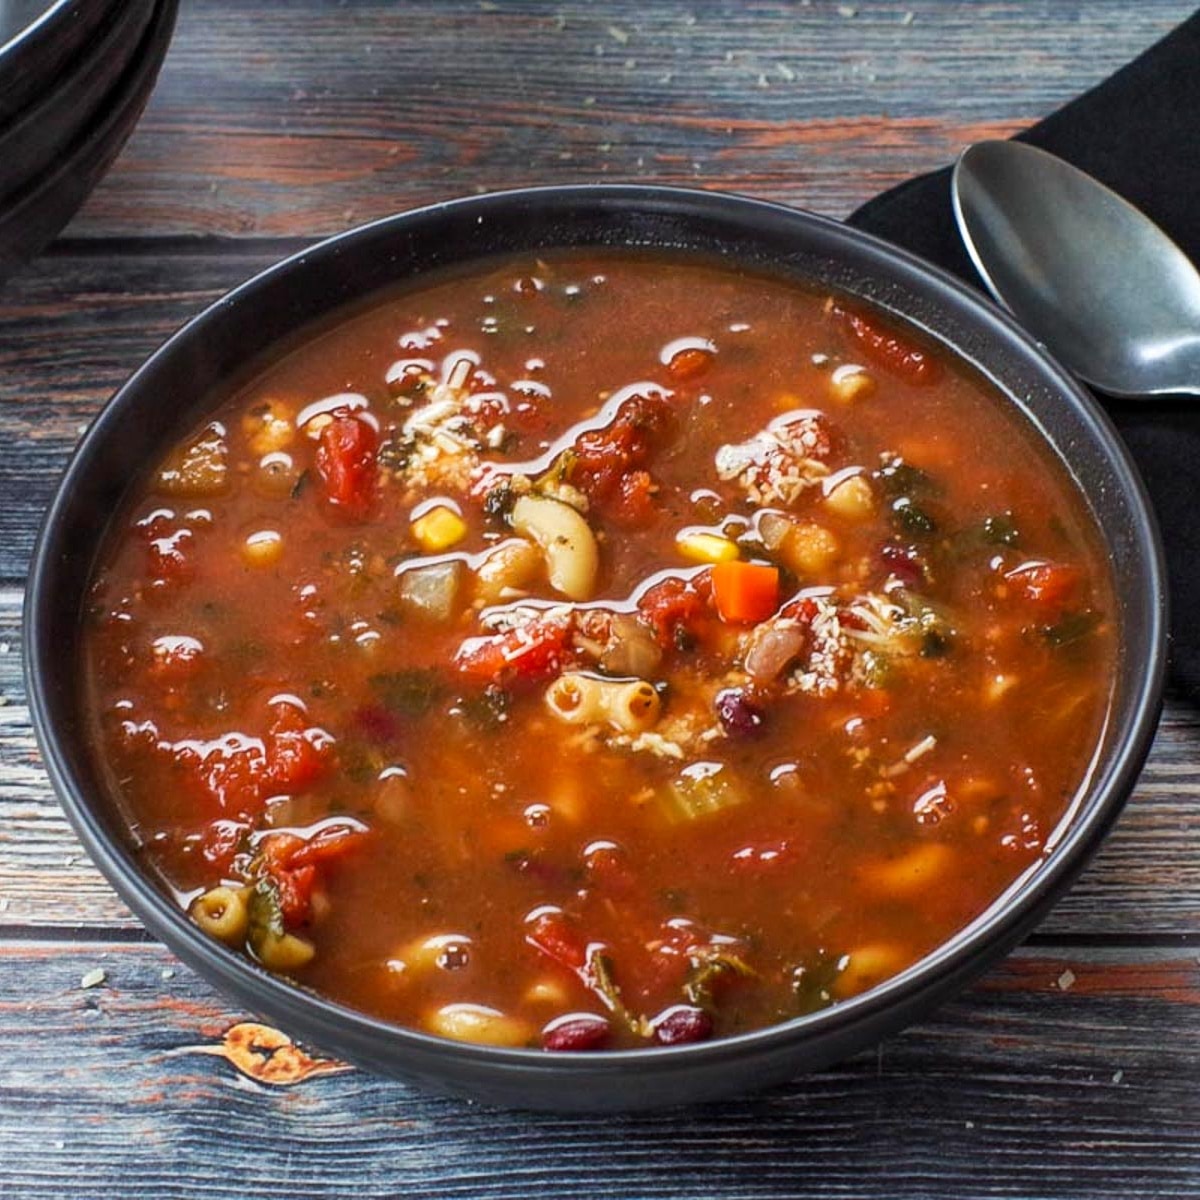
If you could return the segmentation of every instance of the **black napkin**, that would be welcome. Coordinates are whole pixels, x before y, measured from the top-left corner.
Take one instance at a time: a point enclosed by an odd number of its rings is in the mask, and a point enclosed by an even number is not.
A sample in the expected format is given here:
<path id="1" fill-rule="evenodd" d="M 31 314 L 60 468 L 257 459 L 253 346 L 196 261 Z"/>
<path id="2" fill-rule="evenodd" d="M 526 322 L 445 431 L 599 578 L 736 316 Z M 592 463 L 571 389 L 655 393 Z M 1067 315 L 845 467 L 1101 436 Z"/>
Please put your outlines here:
<path id="1" fill-rule="evenodd" d="M 1115 75 L 1016 137 L 1041 147 L 1085 170 L 1141 208 L 1195 260 L 1200 263 L 1200 11 Z M 1200 694 L 1200 397 L 1131 402 L 1098 395 L 1129 447 L 1147 485 L 1162 530 L 1170 580 L 1172 679 L 1196 699 Z M 948 168 L 903 183 L 863 205 L 848 221 L 916 252 L 979 286 L 979 280 L 961 244 L 952 215 Z"/>

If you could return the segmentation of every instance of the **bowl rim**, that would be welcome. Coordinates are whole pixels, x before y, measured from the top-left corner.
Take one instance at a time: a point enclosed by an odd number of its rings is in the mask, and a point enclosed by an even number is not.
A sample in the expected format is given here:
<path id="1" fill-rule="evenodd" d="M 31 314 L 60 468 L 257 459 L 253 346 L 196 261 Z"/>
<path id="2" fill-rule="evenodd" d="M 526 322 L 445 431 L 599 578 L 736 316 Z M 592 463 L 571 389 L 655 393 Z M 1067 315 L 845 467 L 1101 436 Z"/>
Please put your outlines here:
<path id="1" fill-rule="evenodd" d="M 108 80 L 107 86 L 98 89 L 101 94 L 90 110 L 83 113 L 76 125 L 76 131 L 66 139 L 66 145 L 74 144 L 78 139 L 78 129 L 86 127 L 97 113 L 103 113 L 111 92 L 118 89 L 139 53 L 145 50 L 145 34 L 153 22 L 157 9 L 157 0 L 124 0 L 111 8 L 108 17 L 93 33 L 86 52 L 69 61 L 58 77 L 34 99 L 6 120 L 0 120 L 0 148 L 10 140 L 28 137 L 31 131 L 65 106 L 64 93 L 68 100 L 75 100 L 77 91 L 88 93 L 98 80 Z M 117 61 L 117 70 L 109 75 L 114 57 Z M 0 70 L 3 62 L 4 47 L 0 47 Z M 136 37 L 129 37 L 131 30 L 136 30 Z"/>
<path id="2" fill-rule="evenodd" d="M 654 185 L 605 183 L 516 188 L 437 202 L 383 217 L 326 238 L 271 265 L 204 308 L 155 350 L 105 404 L 75 448 L 44 517 L 32 555 L 25 596 L 25 681 L 31 716 L 48 774 L 71 823 L 98 867 L 149 930 L 217 987 L 286 1022 L 293 1019 L 318 1043 L 326 1029 L 334 1046 L 351 1036 L 359 1047 L 383 1041 L 490 1071 L 500 1069 L 544 1076 L 690 1068 L 778 1048 L 807 1037 L 835 1037 L 942 984 L 977 971 L 1023 934 L 1087 861 L 1133 790 L 1155 732 L 1165 678 L 1167 602 L 1163 550 L 1146 491 L 1123 442 L 1096 400 L 1009 315 L 944 270 L 876 236 L 806 210 L 733 193 Z M 858 995 L 809 1014 L 703 1043 L 601 1051 L 558 1052 L 457 1042 L 378 1018 L 271 973 L 205 935 L 153 880 L 129 849 L 110 836 L 97 815 L 104 797 L 90 797 L 70 770 L 40 677 L 56 651 L 47 639 L 48 579 L 60 547 L 58 532 L 72 489 L 93 470 L 108 429 L 139 396 L 156 371 L 224 310 L 247 301 L 278 277 L 336 257 L 355 244 L 443 214 L 485 213 L 534 200 L 558 201 L 570 208 L 614 204 L 652 212 L 656 203 L 693 218 L 726 214 L 730 207 L 792 221 L 864 248 L 909 279 L 939 308 L 969 313 L 970 321 L 1019 344 L 1103 447 L 1129 507 L 1135 541 L 1144 560 L 1147 637 L 1145 659 L 1125 668 L 1132 680 L 1129 725 L 1106 760 L 1106 781 L 1097 793 L 1094 782 L 1081 789 L 1089 803 L 1078 805 L 1054 847 L 972 921 L 907 969 Z M 483 254 L 451 259 L 456 265 L 482 260 Z"/>
<path id="3" fill-rule="evenodd" d="M 0 43 L 0 59 L 17 48 L 19 44 L 33 38 L 41 37 L 50 25 L 55 24 L 66 16 L 72 8 L 82 7 L 82 0 L 47 0 L 38 16 L 26 24 L 20 27 L 9 37 Z"/>

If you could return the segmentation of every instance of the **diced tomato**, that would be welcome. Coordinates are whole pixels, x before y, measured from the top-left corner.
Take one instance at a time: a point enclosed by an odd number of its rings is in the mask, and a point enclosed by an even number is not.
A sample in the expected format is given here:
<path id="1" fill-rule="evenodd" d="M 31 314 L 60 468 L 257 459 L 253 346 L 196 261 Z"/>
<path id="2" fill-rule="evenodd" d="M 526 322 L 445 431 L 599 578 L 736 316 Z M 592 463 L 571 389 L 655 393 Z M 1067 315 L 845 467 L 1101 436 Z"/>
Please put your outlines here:
<path id="1" fill-rule="evenodd" d="M 282 703 L 275 706 L 275 717 L 266 741 L 266 782 L 285 791 L 300 791 L 311 785 L 324 773 L 328 763 L 329 752 L 314 742 L 315 730 L 307 726 L 303 713 L 292 704 Z"/>
<path id="2" fill-rule="evenodd" d="M 234 859 L 242 847 L 246 835 L 251 827 L 245 822 L 221 818 L 213 821 L 206 828 L 200 843 L 200 850 L 207 864 L 222 876 L 228 875 Z"/>
<path id="3" fill-rule="evenodd" d="M 795 620 L 809 625 L 817 615 L 818 607 L 812 597 L 800 596 L 789 601 L 780 608 L 779 616 Z"/>
<path id="4" fill-rule="evenodd" d="M 304 866 L 280 872 L 274 876 L 281 912 L 285 927 L 290 930 L 306 925 L 311 918 L 312 896 L 316 878 L 316 867 Z"/>
<path id="5" fill-rule="evenodd" d="M 478 682 L 506 684 L 541 682 L 560 673 L 567 650 L 567 640 L 572 626 L 568 620 L 556 617 L 539 619 L 496 635 L 467 638 L 455 654 L 455 665 L 461 673 Z"/>
<path id="6" fill-rule="evenodd" d="M 639 472 L 649 461 L 655 448 L 668 436 L 676 421 L 667 395 L 657 393 L 632 395 L 620 405 L 612 422 L 604 428 L 585 432 L 576 439 L 571 453 L 569 481 L 583 490 L 594 504 L 618 521 L 628 517 L 635 522 L 645 519 L 645 504 L 633 502 L 639 492 L 643 493 L 642 500 L 648 501 L 649 478 L 625 484 L 626 477 Z"/>
<path id="7" fill-rule="evenodd" d="M 1069 564 L 1036 561 L 1026 563 L 1005 573 L 1004 579 L 1017 587 L 1023 598 L 1048 607 L 1060 607 L 1070 603 L 1076 596 L 1081 583 L 1081 576 L 1078 568 Z"/>
<path id="8" fill-rule="evenodd" d="M 185 527 L 174 527 L 162 517 L 157 517 L 145 528 L 147 535 L 147 572 L 152 590 L 165 589 L 190 582 L 194 576 L 193 554 L 195 549 L 195 538 L 193 532 Z"/>
<path id="9" fill-rule="evenodd" d="M 208 743 L 185 740 L 164 747 L 175 762 L 198 788 L 198 797 L 222 813 L 244 818 L 252 818 L 258 815 L 262 806 L 266 760 L 261 740 L 234 732 Z"/>
<path id="10" fill-rule="evenodd" d="M 614 517 L 622 525 L 628 528 L 636 528 L 645 527 L 655 518 L 656 512 L 654 501 L 654 487 L 651 475 L 643 470 L 635 470 L 628 473 L 621 478 L 620 493 L 613 510 Z"/>
<path id="11" fill-rule="evenodd" d="M 317 471 L 321 478 L 327 500 L 346 514 L 359 518 L 364 517 L 371 504 L 376 474 L 376 455 L 378 436 L 373 426 L 356 416 L 342 415 L 336 417 L 322 429 L 315 459 Z"/>
<path id="12" fill-rule="evenodd" d="M 149 674 L 168 684 L 179 684 L 192 677 L 200 667 L 204 657 L 202 642 L 195 638 L 183 635 L 156 637 L 150 648 Z"/>
<path id="13" fill-rule="evenodd" d="M 525 938 L 528 943 L 561 965 L 581 975 L 586 973 L 588 965 L 588 944 L 584 936 L 563 912 L 557 909 L 546 909 L 536 913 L 525 925 Z"/>
<path id="14" fill-rule="evenodd" d="M 661 646 L 669 648 L 677 645 L 680 636 L 694 636 L 699 622 L 708 613 L 708 602 L 703 592 L 707 591 L 709 572 L 688 580 L 672 577 L 663 580 L 646 590 L 637 602 L 640 618 L 653 630 Z"/>
<path id="15" fill-rule="evenodd" d="M 318 868 L 338 859 L 360 844 L 366 835 L 363 831 L 346 826 L 332 826 L 320 831 L 307 840 L 290 833 L 273 833 L 264 838 L 259 847 L 262 871 L 275 885 L 285 926 L 291 929 L 307 924 L 311 918 L 312 896 L 318 880 Z"/>
<path id="16" fill-rule="evenodd" d="M 336 861 L 361 846 L 368 836 L 367 831 L 347 826 L 338 825 L 325 827 L 306 840 L 291 853 L 289 862 L 292 867 L 324 864 Z"/>
<path id="17" fill-rule="evenodd" d="M 910 383 L 921 385 L 933 384 L 941 377 L 941 364 L 931 354 L 862 312 L 835 304 L 831 310 L 870 360 Z"/>
<path id="18" fill-rule="evenodd" d="M 774 614 L 779 602 L 779 570 L 773 566 L 749 563 L 739 560 L 716 563 L 712 569 L 713 597 L 719 616 L 728 623 L 750 624 L 761 621 Z"/>

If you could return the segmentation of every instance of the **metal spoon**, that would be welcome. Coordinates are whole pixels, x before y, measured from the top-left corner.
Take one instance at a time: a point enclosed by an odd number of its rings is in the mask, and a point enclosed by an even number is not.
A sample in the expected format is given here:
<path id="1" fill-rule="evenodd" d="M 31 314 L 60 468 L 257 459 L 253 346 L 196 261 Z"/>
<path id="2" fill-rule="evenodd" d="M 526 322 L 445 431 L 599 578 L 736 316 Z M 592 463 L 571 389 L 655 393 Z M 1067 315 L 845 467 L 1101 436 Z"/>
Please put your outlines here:
<path id="1" fill-rule="evenodd" d="M 952 199 L 956 220 L 970 257 L 994 297 L 1007 308 L 1066 366 L 1088 383 L 1115 396 L 1140 397 L 1172 393 L 1200 394 L 1200 273 L 1182 251 L 1144 214 L 1090 176 L 1049 153 L 1018 142 L 994 141 L 972 144 L 959 157 L 952 174 Z"/>

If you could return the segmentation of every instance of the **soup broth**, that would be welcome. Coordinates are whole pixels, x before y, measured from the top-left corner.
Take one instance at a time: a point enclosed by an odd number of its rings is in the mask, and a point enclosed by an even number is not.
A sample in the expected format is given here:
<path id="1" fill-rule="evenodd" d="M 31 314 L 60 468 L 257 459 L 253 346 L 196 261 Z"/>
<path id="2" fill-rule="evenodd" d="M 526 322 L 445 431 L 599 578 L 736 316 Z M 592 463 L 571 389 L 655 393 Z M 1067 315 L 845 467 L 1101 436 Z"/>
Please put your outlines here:
<path id="1" fill-rule="evenodd" d="M 96 746 L 142 853 L 198 924 L 234 948 L 346 1005 L 445 1037 L 562 1051 L 689 1042 L 763 1026 L 842 1001 L 905 969 L 965 927 L 1046 854 L 1087 777 L 1107 712 L 1114 659 L 1113 593 L 1101 541 L 1081 495 L 1035 430 L 971 368 L 862 306 L 779 279 L 681 255 L 567 252 L 498 262 L 394 294 L 308 338 L 223 400 L 136 489 L 103 554 L 88 619 L 86 684 Z"/>

